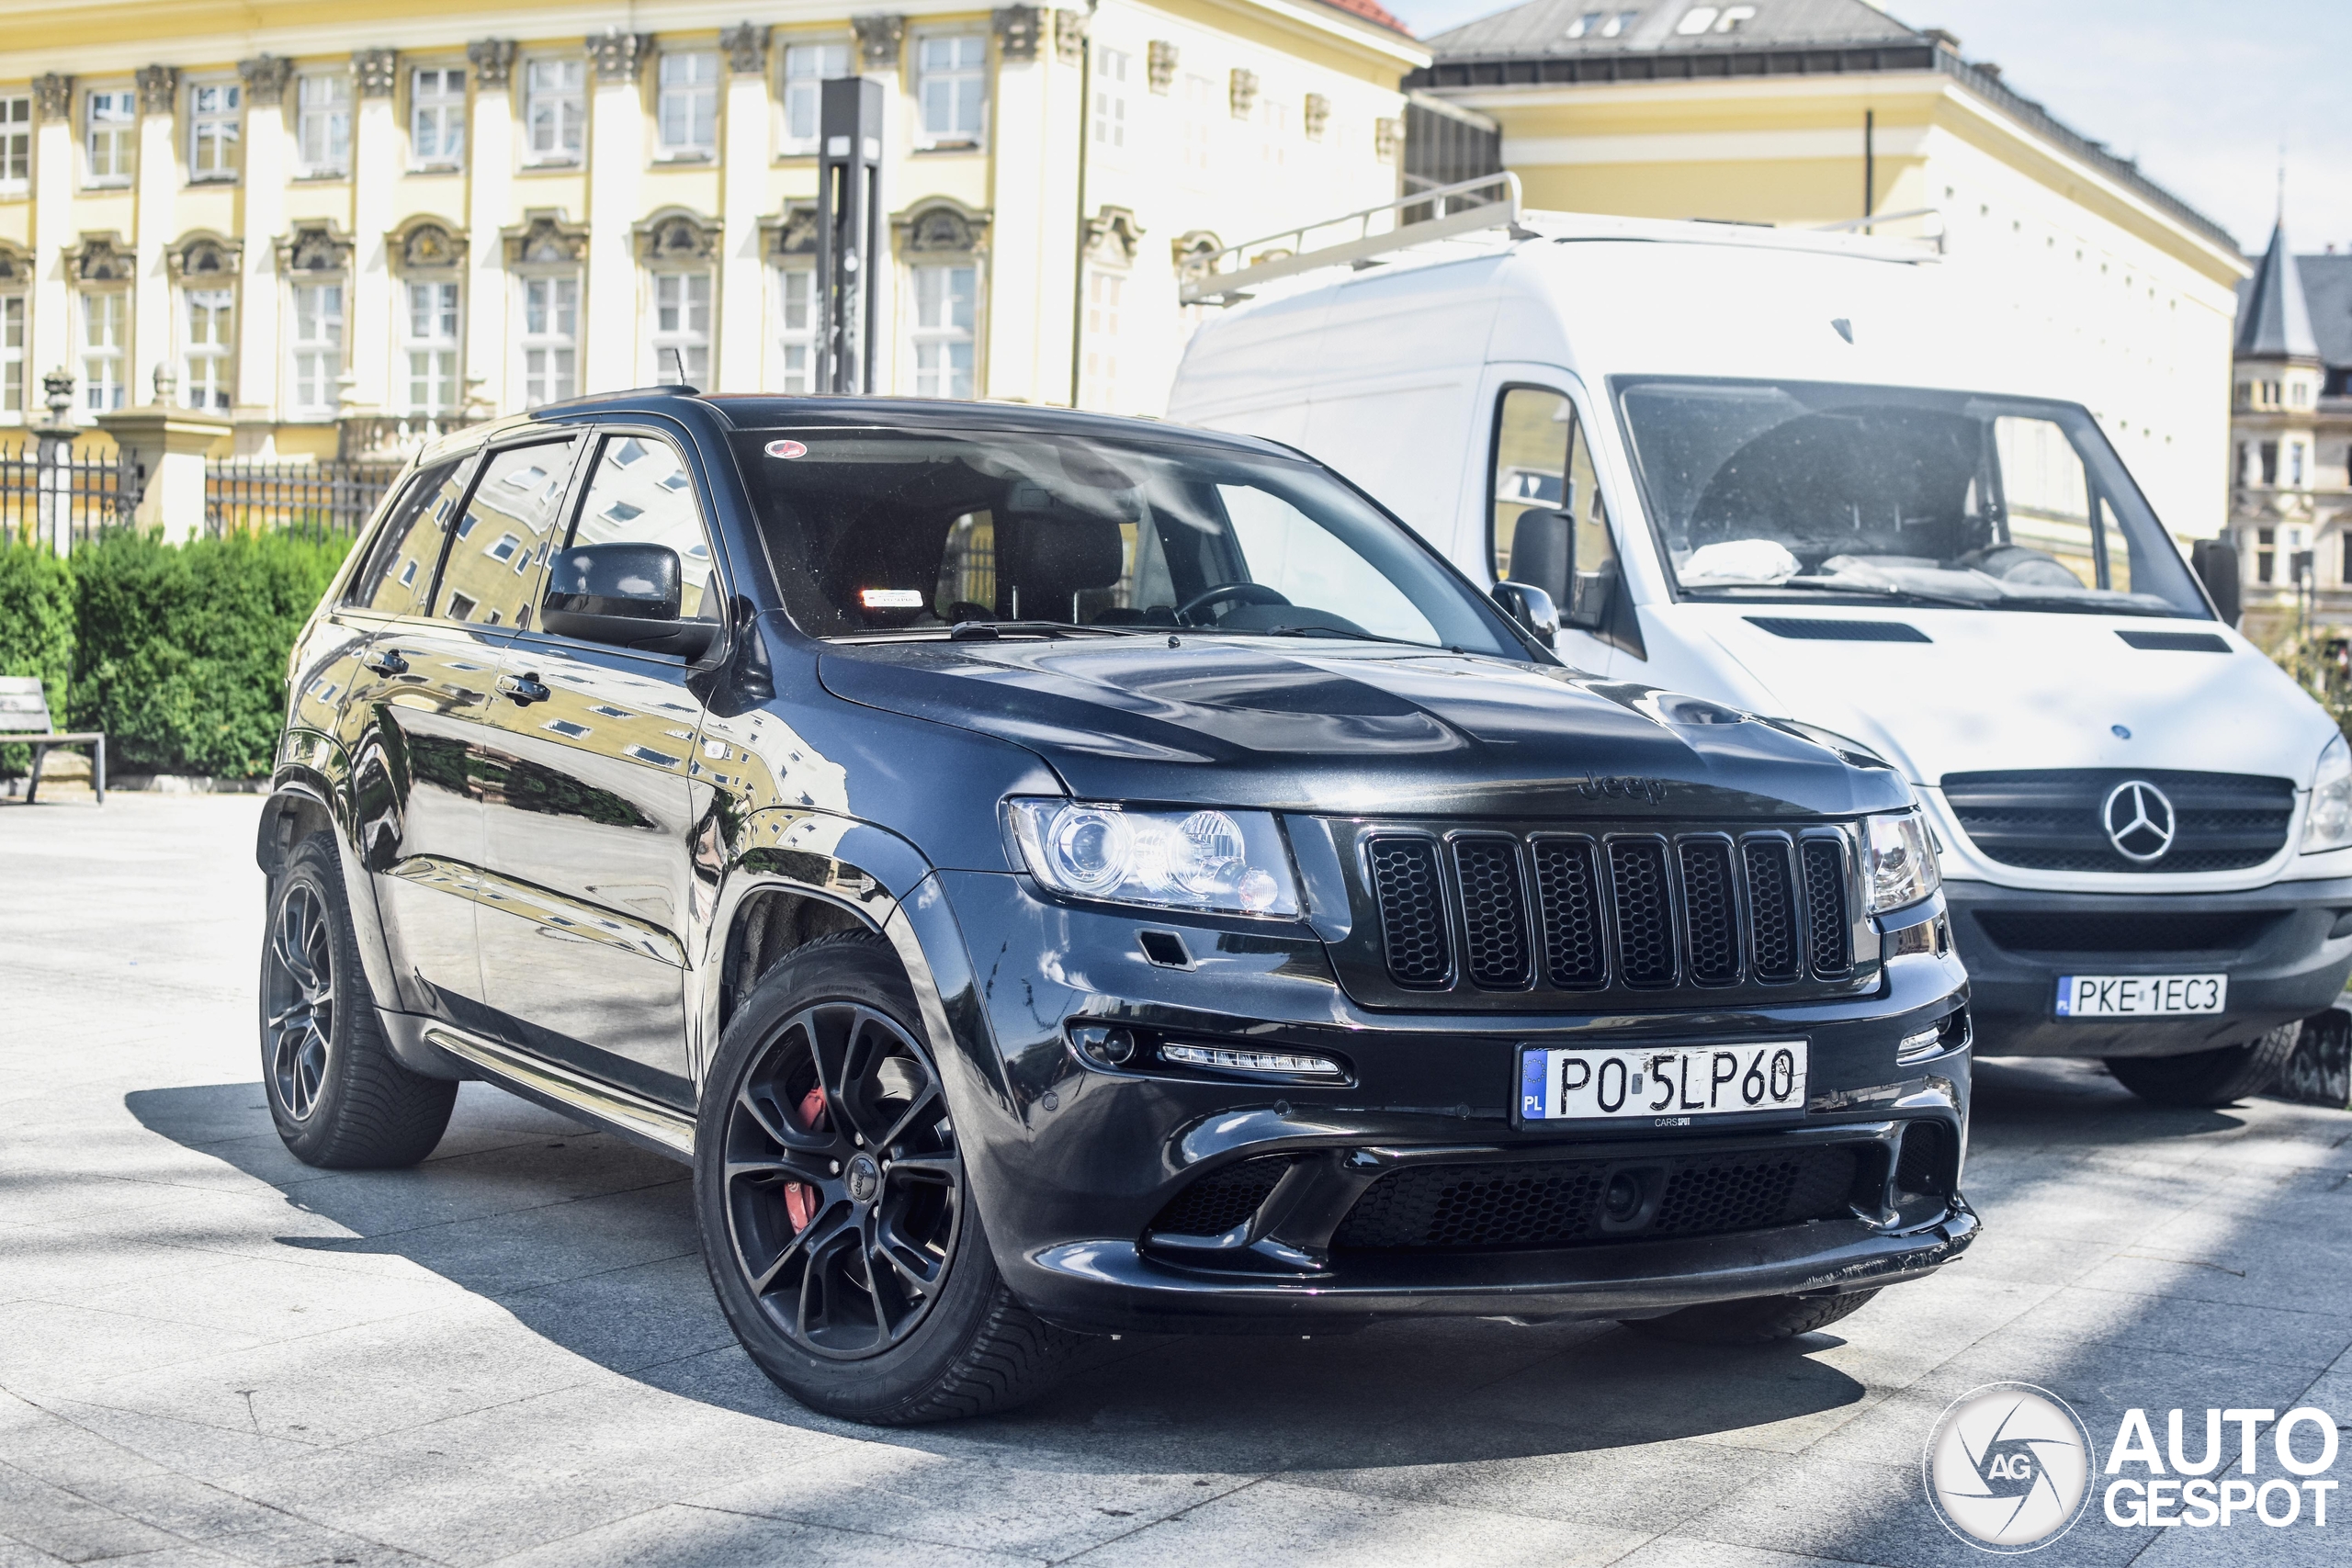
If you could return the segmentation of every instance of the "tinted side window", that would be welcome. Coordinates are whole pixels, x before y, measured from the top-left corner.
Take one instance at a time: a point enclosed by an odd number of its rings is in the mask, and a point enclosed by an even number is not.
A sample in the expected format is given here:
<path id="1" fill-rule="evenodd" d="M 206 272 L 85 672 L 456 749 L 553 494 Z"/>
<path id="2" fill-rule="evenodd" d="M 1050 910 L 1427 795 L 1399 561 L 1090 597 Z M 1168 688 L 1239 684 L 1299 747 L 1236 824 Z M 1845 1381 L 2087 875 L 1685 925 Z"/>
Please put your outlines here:
<path id="1" fill-rule="evenodd" d="M 443 570 L 435 615 L 439 618 L 492 626 L 525 625 L 541 567 L 551 548 L 574 450 L 571 439 L 503 448 L 490 454 L 457 527 Z"/>
<path id="2" fill-rule="evenodd" d="M 1548 389 L 1515 386 L 1503 391 L 1498 409 L 1490 498 L 1490 552 L 1497 580 L 1510 578 L 1510 552 L 1516 520 L 1528 509 L 1540 507 L 1566 512 L 1572 520 L 1572 558 L 1575 572 L 1590 575 L 1615 557 L 1589 445 L 1582 434 L 1575 408 L 1569 398 Z"/>
<path id="3" fill-rule="evenodd" d="M 611 543 L 647 543 L 666 546 L 679 554 L 681 569 L 681 618 L 717 619 L 718 610 L 712 588 L 715 564 L 688 471 L 676 449 L 663 440 L 629 434 L 605 436 L 598 452 L 585 499 L 567 546 Z"/>
<path id="4" fill-rule="evenodd" d="M 390 615 L 418 614 L 432 582 L 446 520 L 456 501 L 454 480 L 463 462 L 461 457 L 421 469 L 396 498 L 371 544 L 371 553 L 347 586 L 344 603 Z"/>

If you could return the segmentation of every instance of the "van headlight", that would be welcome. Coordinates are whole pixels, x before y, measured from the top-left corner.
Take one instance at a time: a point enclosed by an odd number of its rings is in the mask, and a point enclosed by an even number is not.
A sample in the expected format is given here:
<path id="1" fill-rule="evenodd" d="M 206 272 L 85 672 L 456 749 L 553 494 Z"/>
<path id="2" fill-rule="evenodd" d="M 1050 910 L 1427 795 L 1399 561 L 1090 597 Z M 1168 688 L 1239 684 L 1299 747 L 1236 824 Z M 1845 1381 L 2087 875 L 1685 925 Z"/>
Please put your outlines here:
<path id="1" fill-rule="evenodd" d="M 1296 917 L 1299 900 L 1281 831 L 1272 813 L 1210 808 L 1175 811 L 1130 808 L 1121 804 L 1016 798 L 1008 803 L 1015 838 L 1030 872 L 1046 886 L 1072 897 L 1240 915 Z"/>
<path id="2" fill-rule="evenodd" d="M 1865 819 L 1867 866 L 1871 912 L 1875 915 L 1912 905 L 1934 893 L 1940 886 L 1939 867 L 1925 822 L 1917 810 L 1870 816 Z"/>
<path id="3" fill-rule="evenodd" d="M 2340 732 L 2326 744 L 2320 756 L 2312 789 L 2301 848 L 2307 853 L 2352 846 L 2352 749 Z"/>

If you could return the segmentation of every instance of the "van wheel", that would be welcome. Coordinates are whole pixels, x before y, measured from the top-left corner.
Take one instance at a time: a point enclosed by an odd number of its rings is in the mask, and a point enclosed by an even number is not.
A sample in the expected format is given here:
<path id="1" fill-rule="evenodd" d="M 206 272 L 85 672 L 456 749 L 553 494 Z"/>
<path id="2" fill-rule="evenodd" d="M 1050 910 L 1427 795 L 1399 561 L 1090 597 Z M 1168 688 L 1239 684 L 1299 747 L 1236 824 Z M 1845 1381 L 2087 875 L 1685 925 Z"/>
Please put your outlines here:
<path id="1" fill-rule="evenodd" d="M 719 1303 L 745 1349 L 774 1382 L 805 1405 L 876 1426 L 909 1425 L 1007 1409 L 1048 1388 L 1087 1337 L 1046 1325 L 1012 1296 L 999 1274 L 967 1185 L 939 1072 L 925 1043 L 913 994 L 888 942 L 864 931 L 821 938 L 794 952 L 762 977 L 729 1026 L 705 1084 L 696 1134 L 695 1206 L 704 1257 Z"/>
<path id="2" fill-rule="evenodd" d="M 381 1031 L 356 944 L 338 852 L 331 836 L 311 835 L 292 851 L 270 892 L 259 987 L 262 1078 L 277 1131 L 291 1154 L 310 1166 L 332 1168 L 396 1168 L 419 1162 L 436 1146 L 451 1117 L 458 1084 L 413 1073 L 395 1060 Z"/>
<path id="3" fill-rule="evenodd" d="M 2301 1021 L 2279 1025 L 2251 1043 L 2176 1056 L 2108 1058 L 2105 1064 L 2113 1077 L 2139 1098 L 2159 1106 L 2214 1109 L 2271 1088 L 2300 1038 Z"/>
<path id="4" fill-rule="evenodd" d="M 1702 1304 L 1653 1318 L 1625 1321 L 1623 1325 L 1646 1337 L 1687 1344 L 1758 1344 L 1776 1341 L 1821 1329 L 1853 1314 L 1877 1295 L 1875 1289 L 1828 1296 L 1812 1297 L 1779 1296 L 1753 1298 Z"/>

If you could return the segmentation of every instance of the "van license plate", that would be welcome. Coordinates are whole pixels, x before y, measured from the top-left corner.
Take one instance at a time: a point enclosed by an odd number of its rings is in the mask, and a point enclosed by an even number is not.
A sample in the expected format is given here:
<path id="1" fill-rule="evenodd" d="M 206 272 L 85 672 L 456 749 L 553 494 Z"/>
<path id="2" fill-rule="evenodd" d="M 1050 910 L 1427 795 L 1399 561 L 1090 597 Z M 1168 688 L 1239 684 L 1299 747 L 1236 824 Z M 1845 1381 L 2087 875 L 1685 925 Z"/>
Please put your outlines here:
<path id="1" fill-rule="evenodd" d="M 1801 1039 L 1728 1044 L 1611 1049 L 1577 1048 L 1525 1048 L 1521 1054 L 1521 1121 L 1604 1121 L 1652 1126 L 1679 1126 L 1707 1119 L 1770 1111 L 1804 1111 L 1807 1079 L 1808 1043 Z"/>
<path id="2" fill-rule="evenodd" d="M 2118 976 L 2067 976 L 2057 978 L 2055 1013 L 2061 1018 L 2108 1018 L 2177 1016 L 2220 1012 L 2226 1005 L 2227 977 L 2224 974 Z"/>

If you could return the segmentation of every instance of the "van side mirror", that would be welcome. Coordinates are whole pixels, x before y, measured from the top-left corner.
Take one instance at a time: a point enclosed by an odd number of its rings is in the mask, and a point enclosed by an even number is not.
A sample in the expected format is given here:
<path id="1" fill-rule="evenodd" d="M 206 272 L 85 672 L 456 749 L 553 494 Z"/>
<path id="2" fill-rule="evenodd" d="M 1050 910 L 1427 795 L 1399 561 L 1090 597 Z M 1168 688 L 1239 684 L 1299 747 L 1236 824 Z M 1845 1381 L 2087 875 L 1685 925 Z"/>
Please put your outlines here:
<path id="1" fill-rule="evenodd" d="M 681 561 L 676 552 L 667 547 L 639 542 L 577 546 L 555 555 L 538 619 L 542 629 L 557 635 L 644 650 L 683 654 L 691 660 L 707 650 L 717 633 L 715 622 L 681 619 Z"/>
<path id="2" fill-rule="evenodd" d="M 1511 581 L 1537 586 L 1552 598 L 1562 625 L 1596 633 L 1607 626 L 1618 580 L 1618 565 L 1612 554 L 1582 569 L 1575 558 L 1574 523 L 1566 512 L 1537 508 L 1523 512 L 1514 523 L 1511 551 Z"/>
<path id="3" fill-rule="evenodd" d="M 1553 598 L 1543 588 L 1512 580 L 1505 580 L 1495 586 L 1491 594 L 1498 605 L 1538 640 L 1549 648 L 1558 630 L 1558 616 Z"/>
<path id="4" fill-rule="evenodd" d="M 2243 613 L 2238 553 L 2233 539 L 2226 537 L 2194 542 L 2191 550 L 2191 566 L 2203 582 L 2222 622 L 2234 627 Z"/>

